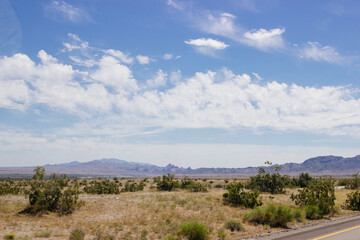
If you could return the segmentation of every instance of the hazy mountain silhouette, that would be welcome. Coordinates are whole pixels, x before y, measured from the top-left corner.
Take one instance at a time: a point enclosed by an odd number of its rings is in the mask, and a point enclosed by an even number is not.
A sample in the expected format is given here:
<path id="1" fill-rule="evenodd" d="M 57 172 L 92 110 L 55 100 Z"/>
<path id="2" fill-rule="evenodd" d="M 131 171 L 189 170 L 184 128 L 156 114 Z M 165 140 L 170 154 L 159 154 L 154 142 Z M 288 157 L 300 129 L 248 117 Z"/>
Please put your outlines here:
<path id="1" fill-rule="evenodd" d="M 47 173 L 65 173 L 73 175 L 98 176 L 131 176 L 135 177 L 146 176 L 154 176 L 169 173 L 180 175 L 218 175 L 241 176 L 249 176 L 257 173 L 260 167 L 234 168 L 199 168 L 195 169 L 178 167 L 172 164 L 162 167 L 146 163 L 128 162 L 128 161 L 111 158 L 109 159 L 103 159 L 86 162 L 81 162 L 75 161 L 67 163 L 57 164 L 49 165 L 51 164 L 44 165 Z M 281 173 L 285 174 L 296 175 L 302 172 L 307 172 L 316 175 L 350 175 L 354 173 L 360 172 L 360 155 L 353 157 L 345 158 L 338 156 L 322 156 L 311 158 L 301 163 L 287 163 L 280 165 L 275 165 L 281 167 Z M 0 175 L 13 175 L 17 174 L 21 175 L 32 174 L 33 167 L 0 167 Z M 271 170 L 268 166 L 266 169 Z"/>

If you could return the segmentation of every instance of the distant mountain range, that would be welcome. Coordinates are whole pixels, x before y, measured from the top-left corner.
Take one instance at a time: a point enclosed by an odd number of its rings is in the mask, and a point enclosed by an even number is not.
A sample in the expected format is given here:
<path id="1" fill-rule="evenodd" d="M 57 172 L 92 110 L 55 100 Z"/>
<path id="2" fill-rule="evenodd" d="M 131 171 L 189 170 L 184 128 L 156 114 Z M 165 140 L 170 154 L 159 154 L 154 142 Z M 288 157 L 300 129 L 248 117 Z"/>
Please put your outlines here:
<path id="1" fill-rule="evenodd" d="M 70 175 L 85 176 L 119 176 L 136 177 L 155 176 L 169 173 L 177 175 L 216 176 L 248 176 L 256 174 L 260 167 L 234 168 L 199 168 L 195 169 L 178 167 L 169 163 L 165 168 L 150 164 L 133 162 L 110 158 L 112 159 L 103 159 L 86 162 L 78 162 L 76 161 L 67 163 L 50 165 L 44 165 L 47 173 L 66 173 Z M 322 156 L 311 158 L 301 163 L 287 163 L 280 165 L 274 165 L 281 167 L 281 173 L 292 175 L 296 175 L 302 172 L 307 172 L 314 175 L 331 175 L 336 176 L 344 175 L 349 175 L 360 172 L 360 155 L 353 157 L 345 158 L 338 156 Z M 0 176 L 31 175 L 34 167 L 0 167 Z M 271 168 L 265 167 L 267 170 L 271 171 Z"/>

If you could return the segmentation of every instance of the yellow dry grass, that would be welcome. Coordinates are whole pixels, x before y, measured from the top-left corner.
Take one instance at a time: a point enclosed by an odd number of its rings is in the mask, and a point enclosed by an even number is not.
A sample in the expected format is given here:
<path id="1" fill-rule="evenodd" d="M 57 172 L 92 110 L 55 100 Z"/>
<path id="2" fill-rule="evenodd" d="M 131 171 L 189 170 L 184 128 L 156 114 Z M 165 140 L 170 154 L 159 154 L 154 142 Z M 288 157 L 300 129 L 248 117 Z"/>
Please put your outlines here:
<path id="1" fill-rule="evenodd" d="M 69 239 L 70 232 L 77 228 L 85 231 L 86 235 L 85 239 L 93 239 L 98 234 L 115 236 L 119 239 L 167 239 L 171 236 L 176 236 L 177 226 L 186 221 L 196 220 L 205 224 L 211 229 L 211 239 L 218 239 L 218 232 L 223 229 L 227 235 L 225 239 L 239 239 L 276 230 L 262 225 L 253 225 L 242 221 L 242 215 L 249 210 L 223 205 L 222 200 L 222 194 L 226 191 L 220 188 L 211 188 L 207 193 L 193 193 L 185 191 L 161 192 L 149 188 L 151 181 L 144 191 L 132 193 L 122 193 L 118 195 L 81 195 L 81 199 L 85 201 L 85 206 L 68 216 L 59 216 L 55 214 L 48 214 L 36 217 L 18 214 L 27 204 L 27 199 L 23 196 L 0 196 L 0 238 L 7 234 L 15 234 L 17 239 Z M 288 196 L 298 191 L 293 189 L 287 189 L 287 194 L 274 195 L 266 194 L 261 195 L 264 204 L 271 202 L 295 206 Z M 223 227 L 225 223 L 229 219 L 243 222 L 246 231 L 236 232 L 231 232 Z M 351 190 L 340 189 L 336 191 L 336 203 L 339 207 Z M 337 217 L 353 214 L 351 211 L 339 210 Z M 224 180 L 213 180 L 212 185 L 224 184 Z M 294 227 L 307 223 L 292 223 L 289 227 Z"/>

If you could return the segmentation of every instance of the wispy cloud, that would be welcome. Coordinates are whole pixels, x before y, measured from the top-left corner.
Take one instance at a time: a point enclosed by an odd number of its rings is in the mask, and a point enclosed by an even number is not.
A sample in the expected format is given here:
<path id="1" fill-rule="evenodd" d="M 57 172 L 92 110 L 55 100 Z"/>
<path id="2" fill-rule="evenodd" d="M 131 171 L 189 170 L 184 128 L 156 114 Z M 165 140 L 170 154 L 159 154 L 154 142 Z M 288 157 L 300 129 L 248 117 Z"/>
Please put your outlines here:
<path id="1" fill-rule="evenodd" d="M 56 20 L 63 20 L 78 23 L 82 22 L 89 21 L 91 20 L 89 15 L 85 9 L 78 8 L 63 0 L 57 1 L 53 0 L 50 4 L 44 6 L 45 13 L 47 16 Z"/>
<path id="2" fill-rule="evenodd" d="M 173 54 L 171 54 L 167 53 L 163 55 L 162 58 L 162 59 L 166 60 L 170 60 L 174 58 Z"/>
<path id="3" fill-rule="evenodd" d="M 316 42 L 308 42 L 305 47 L 300 50 L 298 55 L 302 58 L 315 61 L 322 62 L 327 62 L 331 63 L 340 64 L 346 63 L 351 61 L 351 58 L 349 57 L 342 56 L 336 49 L 330 46 L 322 46 L 320 43 Z"/>

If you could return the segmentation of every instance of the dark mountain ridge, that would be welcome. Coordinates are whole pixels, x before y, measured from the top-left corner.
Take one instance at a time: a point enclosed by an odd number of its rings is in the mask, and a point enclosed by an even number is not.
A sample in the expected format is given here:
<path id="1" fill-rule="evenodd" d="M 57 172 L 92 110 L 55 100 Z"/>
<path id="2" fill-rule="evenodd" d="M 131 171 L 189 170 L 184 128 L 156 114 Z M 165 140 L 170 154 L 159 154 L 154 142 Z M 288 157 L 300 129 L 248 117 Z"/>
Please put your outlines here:
<path id="1" fill-rule="evenodd" d="M 47 173 L 65 173 L 73 175 L 94 176 L 127 176 L 131 177 L 154 176 L 170 173 L 180 175 L 229 176 L 247 176 L 256 174 L 260 167 L 234 168 L 199 168 L 195 169 L 178 167 L 172 164 L 162 167 L 146 163 L 129 162 L 124 160 L 111 158 L 107 159 L 102 159 L 85 162 L 81 162 L 75 161 L 67 163 L 57 164 L 49 165 L 51 164 L 44 165 Z M 320 156 L 308 159 L 302 163 L 287 163 L 274 166 L 280 166 L 282 174 L 296 175 L 302 172 L 307 172 L 314 175 L 349 175 L 360 172 L 360 155 L 356 155 L 358 156 L 346 158 L 338 156 Z M 27 175 L 32 174 L 33 167 L 0 167 L 0 175 L 16 175 L 22 174 Z M 272 171 L 269 166 L 264 167 L 269 171 Z"/>

